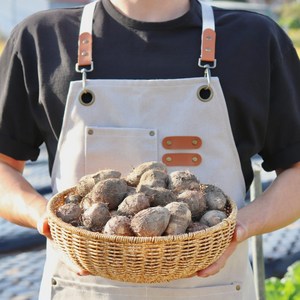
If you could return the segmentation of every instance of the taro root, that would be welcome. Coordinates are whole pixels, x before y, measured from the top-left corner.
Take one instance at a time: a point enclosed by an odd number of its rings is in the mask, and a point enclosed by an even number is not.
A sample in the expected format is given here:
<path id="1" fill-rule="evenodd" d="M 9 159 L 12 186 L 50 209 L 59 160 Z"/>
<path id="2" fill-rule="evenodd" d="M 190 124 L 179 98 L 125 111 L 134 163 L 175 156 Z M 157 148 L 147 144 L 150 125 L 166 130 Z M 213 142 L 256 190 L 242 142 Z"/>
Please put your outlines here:
<path id="1" fill-rule="evenodd" d="M 168 225 L 170 218 L 170 213 L 168 209 L 164 207 L 159 206 L 157 207 L 151 207 L 147 209 L 143 210 L 139 212 L 132 218 L 131 223 L 131 227 L 136 235 L 139 236 L 146 237 L 161 236 L 166 229 Z"/>
<path id="2" fill-rule="evenodd" d="M 139 189 L 140 186 L 145 185 L 152 187 L 161 187 L 166 188 L 167 186 L 168 178 L 168 174 L 164 171 L 159 170 L 155 169 L 151 169 L 153 170 L 149 170 L 142 174 L 139 183 L 137 187 Z"/>
<path id="3" fill-rule="evenodd" d="M 176 196 L 172 191 L 162 187 L 152 188 L 146 185 L 141 185 L 137 190 L 138 192 L 142 192 L 143 193 L 150 198 L 150 205 L 154 207 L 155 206 L 164 206 L 172 202 L 176 202 Z"/>
<path id="4" fill-rule="evenodd" d="M 83 197 L 88 193 L 89 193 L 94 186 L 95 185 L 95 181 L 92 175 L 87 175 L 83 177 L 82 177 L 79 181 L 76 186 L 76 193 L 77 193 L 82 197 Z"/>
<path id="5" fill-rule="evenodd" d="M 79 225 L 80 223 L 81 211 L 82 213 L 81 209 L 78 204 L 74 203 L 68 203 L 59 207 L 56 213 L 57 217 L 61 218 L 63 222 L 69 223 L 75 226 Z"/>
<path id="6" fill-rule="evenodd" d="M 82 224 L 91 231 L 100 232 L 103 228 L 110 218 L 110 213 L 107 204 L 103 203 L 96 203 L 83 212 L 82 217 Z"/>
<path id="7" fill-rule="evenodd" d="M 142 210 L 150 207 L 150 201 L 148 196 L 147 196 L 143 193 L 138 193 L 127 196 L 118 207 L 118 213 L 122 215 L 129 216 L 135 215 L 137 213 Z"/>
<path id="8" fill-rule="evenodd" d="M 199 219 L 204 212 L 207 208 L 206 199 L 205 201 L 204 195 L 202 191 L 190 190 L 186 190 L 184 191 L 178 195 L 177 200 L 178 201 L 186 203 L 191 211 L 193 220 L 194 219 Z"/>
<path id="9" fill-rule="evenodd" d="M 224 210 L 227 200 L 227 198 L 223 191 L 218 187 L 214 185 L 208 184 L 201 184 L 200 187 L 204 194 L 204 197 L 206 201 L 209 210 Z"/>
<path id="10" fill-rule="evenodd" d="M 79 181 L 76 186 L 76 191 L 79 195 L 83 197 L 92 190 L 92 189 L 95 185 L 97 183 L 102 180 L 104 180 L 110 178 L 120 178 L 122 174 L 118 171 L 109 169 L 104 169 L 106 170 L 101 170 L 93 174 L 89 174 L 82 177 Z"/>
<path id="11" fill-rule="evenodd" d="M 124 216 L 113 216 L 105 225 L 103 231 L 104 234 L 112 235 L 127 236 L 134 236 L 134 234 L 131 228 L 131 224 L 130 226 L 131 221 L 128 217 Z"/>
<path id="12" fill-rule="evenodd" d="M 136 193 L 136 187 L 131 186 L 127 186 L 127 191 L 126 195 L 128 196 Z"/>
<path id="13" fill-rule="evenodd" d="M 91 194 L 87 194 L 81 201 L 79 205 L 80 205 L 81 209 L 85 210 L 92 206 L 95 203 L 92 200 L 91 196 L 89 195 Z"/>
<path id="14" fill-rule="evenodd" d="M 139 183 L 141 177 L 146 171 L 155 169 L 156 170 L 160 170 L 166 173 L 167 173 L 167 168 L 163 163 L 157 162 L 151 161 L 153 162 L 146 162 L 141 164 L 135 168 L 127 175 L 125 179 L 128 185 L 133 186 L 137 186 Z"/>
<path id="15" fill-rule="evenodd" d="M 210 227 L 211 227 L 219 223 L 224 219 L 228 217 L 227 216 L 225 212 L 217 210 L 209 210 L 201 217 L 200 222 L 201 223 L 206 225 Z"/>
<path id="16" fill-rule="evenodd" d="M 208 228 L 210 227 L 206 225 L 199 222 L 192 222 L 188 227 L 186 231 L 188 233 L 189 233 L 200 231 Z"/>
<path id="17" fill-rule="evenodd" d="M 119 215 L 119 212 L 116 210 L 110 210 L 110 214 L 111 218 Z"/>
<path id="18" fill-rule="evenodd" d="M 89 194 L 89 196 L 95 204 L 97 202 L 107 203 L 110 210 L 115 210 L 118 206 L 126 196 L 127 192 L 127 185 L 125 181 L 125 180 L 117 178 L 108 178 L 110 179 L 103 180 L 97 183 L 94 187 Z"/>
<path id="19" fill-rule="evenodd" d="M 164 233 L 164 235 L 177 235 L 185 233 L 187 228 L 191 222 L 191 219 L 192 215 L 190 210 L 187 204 L 182 202 L 172 202 L 165 206 L 170 212 L 171 216 L 170 217 L 169 223 Z"/>
<path id="20" fill-rule="evenodd" d="M 176 193 L 179 193 L 185 190 L 199 190 L 200 188 L 199 182 L 196 176 L 189 171 L 187 170 L 185 171 L 176 171 L 172 172 L 169 176 L 169 183 L 168 188 Z"/>
<path id="21" fill-rule="evenodd" d="M 79 204 L 81 202 L 82 198 L 83 197 L 78 194 L 70 194 L 66 196 L 65 201 L 66 205 L 68 203 L 72 203 Z"/>

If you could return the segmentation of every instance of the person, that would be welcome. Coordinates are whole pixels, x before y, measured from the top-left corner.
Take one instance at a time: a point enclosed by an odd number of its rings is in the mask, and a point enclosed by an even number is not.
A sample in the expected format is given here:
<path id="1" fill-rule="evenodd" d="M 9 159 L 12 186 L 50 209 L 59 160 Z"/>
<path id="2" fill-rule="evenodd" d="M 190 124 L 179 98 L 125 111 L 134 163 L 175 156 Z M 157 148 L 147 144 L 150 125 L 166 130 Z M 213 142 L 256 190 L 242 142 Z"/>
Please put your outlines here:
<path id="1" fill-rule="evenodd" d="M 273 231 L 294 222 L 300 215 L 300 66 L 299 59 L 290 39 L 278 25 L 268 17 L 252 12 L 220 9 L 195 0 L 100 0 L 83 7 L 42 11 L 16 25 L 0 58 L 0 99 L 1 103 L 0 142 L 0 207 L 1 217 L 19 225 L 36 228 L 48 237 L 46 261 L 40 294 L 40 299 L 130 299 L 255 299 L 252 274 L 249 262 L 247 241 L 250 237 Z M 134 166 L 146 161 L 162 161 L 171 170 L 189 169 L 203 182 L 218 185 L 236 202 L 239 209 L 235 234 L 229 247 L 217 262 L 187 278 L 156 284 L 131 284 L 89 275 L 83 270 L 77 270 L 67 262 L 62 262 L 58 252 L 53 246 L 45 212 L 47 201 L 21 176 L 26 160 L 37 160 L 40 146 L 44 143 L 47 147 L 53 192 L 57 193 L 75 184 L 81 176 L 107 167 L 126 173 Z M 278 176 L 267 190 L 252 203 L 246 205 L 244 199 L 253 177 L 251 159 L 256 153 L 262 156 L 264 170 L 276 170 Z M 177 139 L 195 136 L 203 142 L 196 149 L 186 144 L 165 149 L 161 141 L 166 137 Z"/>

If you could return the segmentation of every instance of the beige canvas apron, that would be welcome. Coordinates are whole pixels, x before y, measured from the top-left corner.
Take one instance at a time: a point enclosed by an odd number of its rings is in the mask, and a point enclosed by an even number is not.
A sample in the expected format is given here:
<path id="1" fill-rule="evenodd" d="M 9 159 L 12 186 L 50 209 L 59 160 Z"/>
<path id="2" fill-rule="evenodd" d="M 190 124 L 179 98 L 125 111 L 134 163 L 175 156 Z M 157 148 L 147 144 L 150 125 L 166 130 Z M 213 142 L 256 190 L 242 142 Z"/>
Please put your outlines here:
<path id="1" fill-rule="evenodd" d="M 78 71 L 82 71 L 84 80 L 71 82 L 68 96 L 60 139 L 53 169 L 53 191 L 60 191 L 76 184 L 79 178 L 85 174 L 106 168 L 114 168 L 125 174 L 140 163 L 147 161 L 163 161 L 168 165 L 169 171 L 190 169 L 204 183 L 211 183 L 221 187 L 242 208 L 245 194 L 245 186 L 238 155 L 232 134 L 225 101 L 218 78 L 210 76 L 210 67 L 214 67 L 214 19 L 212 9 L 206 5 L 202 5 L 203 24 L 201 57 L 198 64 L 205 68 L 206 76 L 202 78 L 195 78 L 164 80 L 86 80 L 86 71 L 92 71 L 91 50 L 88 46 L 91 42 L 92 22 L 96 1 L 86 6 L 83 13 L 80 36 L 79 63 L 81 58 L 85 65 L 87 58 L 91 69 L 82 69 L 77 65 Z M 223 269 L 215 276 L 205 278 L 195 277 L 157 284 L 135 284 L 119 282 L 93 276 L 79 276 L 69 270 L 58 258 L 57 252 L 48 242 L 47 257 L 39 300 L 56 299 L 98 299 L 123 300 L 160 299 L 251 300 L 255 299 L 251 268 L 248 259 L 248 243 L 242 243 Z"/>

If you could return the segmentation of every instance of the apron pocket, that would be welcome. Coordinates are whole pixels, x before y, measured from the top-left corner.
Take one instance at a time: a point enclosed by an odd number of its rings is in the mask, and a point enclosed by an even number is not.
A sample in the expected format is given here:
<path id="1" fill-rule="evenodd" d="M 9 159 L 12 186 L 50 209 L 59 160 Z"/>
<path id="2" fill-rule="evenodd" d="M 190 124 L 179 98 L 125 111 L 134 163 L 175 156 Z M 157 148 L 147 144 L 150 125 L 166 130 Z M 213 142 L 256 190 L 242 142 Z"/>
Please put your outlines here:
<path id="1" fill-rule="evenodd" d="M 231 283 L 231 284 L 189 288 L 171 287 L 151 287 L 151 285 L 146 287 L 130 286 L 130 282 L 126 286 L 98 285 L 94 283 L 88 283 L 76 282 L 69 280 L 64 280 L 60 278 L 53 277 L 52 282 L 52 300 L 61 300 L 65 299 L 80 300 L 84 299 L 95 300 L 97 299 L 106 300 L 162 300 L 166 299 L 173 300 L 184 300 L 188 299 L 207 300 L 238 300 L 243 299 L 242 292 L 242 283 Z"/>
<path id="2" fill-rule="evenodd" d="M 140 164 L 147 161 L 158 161 L 158 151 L 157 130 L 152 128 L 121 128 L 99 127 L 87 126 L 85 133 L 85 174 L 90 174 L 96 172 L 101 169 L 114 169 L 120 171 L 124 176 L 135 167 Z"/>

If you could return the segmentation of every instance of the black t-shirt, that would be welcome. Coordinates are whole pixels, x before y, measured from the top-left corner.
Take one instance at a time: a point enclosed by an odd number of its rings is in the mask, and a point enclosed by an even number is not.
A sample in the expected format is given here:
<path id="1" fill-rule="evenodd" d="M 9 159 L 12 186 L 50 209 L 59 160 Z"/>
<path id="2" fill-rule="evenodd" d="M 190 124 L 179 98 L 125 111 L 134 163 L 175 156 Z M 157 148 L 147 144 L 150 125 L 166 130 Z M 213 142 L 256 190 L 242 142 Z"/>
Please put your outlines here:
<path id="1" fill-rule="evenodd" d="M 267 170 L 285 167 L 300 160 L 300 65 L 298 56 L 290 40 L 280 27 L 268 17 L 246 11 L 226 10 L 214 7 L 217 39 L 216 46 L 217 67 L 212 70 L 212 75 L 219 77 L 227 105 L 234 137 L 247 187 L 252 179 L 250 158 L 257 153 L 263 157 L 263 167 Z M 66 100 L 70 81 L 81 79 L 81 75 L 75 71 L 79 29 L 82 12 L 82 7 L 52 10 L 37 13 L 20 23 L 13 31 L 0 60 L 0 151 L 19 160 L 34 160 L 38 157 L 40 145 L 45 141 L 49 154 L 49 164 L 51 170 L 56 151 L 61 128 Z M 203 76 L 203 69 L 198 66 L 198 59 L 200 55 L 202 20 L 200 5 L 196 0 L 191 0 L 190 11 L 175 20 L 159 23 L 141 22 L 127 18 L 115 10 L 108 0 L 102 0 L 96 7 L 94 22 L 93 57 L 95 70 L 87 75 L 89 79 L 166 79 Z"/>

